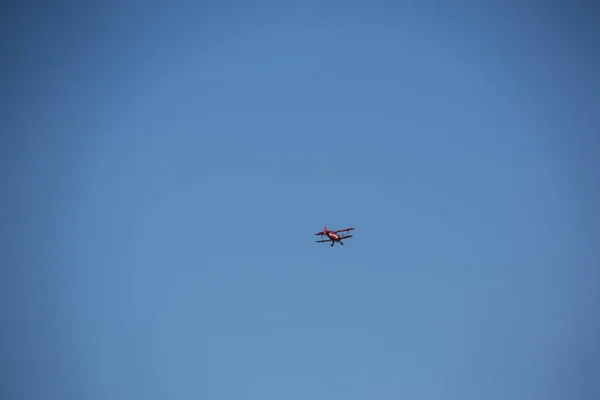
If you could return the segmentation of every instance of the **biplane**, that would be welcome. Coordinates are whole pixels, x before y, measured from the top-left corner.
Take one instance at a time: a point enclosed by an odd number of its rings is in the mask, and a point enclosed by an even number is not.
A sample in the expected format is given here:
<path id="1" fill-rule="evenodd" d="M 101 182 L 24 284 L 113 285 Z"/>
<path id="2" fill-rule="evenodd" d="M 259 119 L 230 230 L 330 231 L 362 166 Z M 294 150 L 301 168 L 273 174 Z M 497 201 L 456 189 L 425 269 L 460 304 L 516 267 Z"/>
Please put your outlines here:
<path id="1" fill-rule="evenodd" d="M 340 233 L 348 232 L 354 230 L 354 228 L 349 228 L 333 231 L 329 231 L 325 225 L 323 231 L 316 233 L 315 236 L 320 236 L 322 237 L 327 235 L 328 239 L 320 240 L 315 241 L 318 243 L 331 242 L 331 246 L 332 248 L 337 241 L 342 245 L 345 245 L 341 240 L 351 238 L 354 236 L 350 234 L 340 235 Z"/>

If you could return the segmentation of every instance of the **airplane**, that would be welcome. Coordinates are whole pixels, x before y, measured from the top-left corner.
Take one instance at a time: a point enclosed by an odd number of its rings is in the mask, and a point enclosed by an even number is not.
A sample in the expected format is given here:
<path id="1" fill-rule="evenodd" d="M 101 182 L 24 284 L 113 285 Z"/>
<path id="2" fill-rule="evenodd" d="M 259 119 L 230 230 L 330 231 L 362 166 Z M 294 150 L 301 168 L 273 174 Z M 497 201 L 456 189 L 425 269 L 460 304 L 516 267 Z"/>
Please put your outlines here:
<path id="1" fill-rule="evenodd" d="M 337 241 L 342 245 L 344 245 L 341 239 L 345 239 L 353 237 L 353 235 L 346 234 L 344 236 L 337 234 L 343 232 L 348 232 L 353 230 L 356 228 L 348 228 L 340 230 L 333 231 L 329 231 L 325 225 L 323 231 L 316 233 L 315 236 L 319 236 L 323 237 L 324 235 L 329 238 L 325 240 L 318 240 L 315 242 L 320 243 L 327 242 L 331 242 L 331 246 L 332 248 Z"/>

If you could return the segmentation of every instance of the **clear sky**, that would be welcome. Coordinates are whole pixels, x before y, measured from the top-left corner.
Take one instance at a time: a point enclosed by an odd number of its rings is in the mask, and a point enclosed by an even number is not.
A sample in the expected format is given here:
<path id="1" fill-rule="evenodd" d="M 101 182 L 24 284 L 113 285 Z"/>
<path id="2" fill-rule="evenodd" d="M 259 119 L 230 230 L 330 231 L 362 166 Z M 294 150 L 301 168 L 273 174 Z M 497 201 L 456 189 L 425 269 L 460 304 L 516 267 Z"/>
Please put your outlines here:
<path id="1" fill-rule="evenodd" d="M 597 400 L 600 396 L 599 246 L 600 52 L 599 7 L 589 2 L 500 2 L 495 6 L 464 2 L 338 2 L 273 3 L 131 2 L 127 5 L 58 2 L 4 4 L 2 15 L 1 165 L 3 170 L 2 228 L 0 397 L 7 400 L 300 399 Z M 313 243 L 324 224 L 333 229 L 356 227 L 355 235 L 344 247 Z"/>

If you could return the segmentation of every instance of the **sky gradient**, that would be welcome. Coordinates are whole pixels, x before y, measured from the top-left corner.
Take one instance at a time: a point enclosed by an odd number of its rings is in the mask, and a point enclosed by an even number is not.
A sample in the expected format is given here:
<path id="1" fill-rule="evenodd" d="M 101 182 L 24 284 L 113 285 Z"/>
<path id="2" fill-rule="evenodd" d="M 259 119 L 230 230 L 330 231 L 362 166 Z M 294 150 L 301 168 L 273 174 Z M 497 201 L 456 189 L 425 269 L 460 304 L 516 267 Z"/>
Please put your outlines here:
<path id="1" fill-rule="evenodd" d="M 600 49 L 599 7 L 588 2 L 474 4 L 465 0 L 441 6 L 426 2 L 243 2 L 215 3 L 187 2 L 117 5 L 59 1 L 51 4 L 26 2 L 2 5 L 1 162 L 5 188 L 2 211 L 3 265 L 0 271 L 1 350 L 0 397 L 7 400 L 52 399 L 307 399 L 590 400 L 600 398 L 600 277 L 598 209 L 600 202 Z M 356 227 L 355 235 L 344 247 L 313 243 L 324 224 L 333 229 Z"/>

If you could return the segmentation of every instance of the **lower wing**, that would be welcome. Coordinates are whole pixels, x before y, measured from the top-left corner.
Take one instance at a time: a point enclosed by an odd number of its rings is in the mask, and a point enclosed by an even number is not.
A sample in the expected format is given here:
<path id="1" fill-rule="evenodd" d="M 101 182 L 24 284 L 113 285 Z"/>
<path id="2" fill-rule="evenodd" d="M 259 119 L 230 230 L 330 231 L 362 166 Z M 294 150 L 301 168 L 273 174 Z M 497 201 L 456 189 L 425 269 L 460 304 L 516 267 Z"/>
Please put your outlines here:
<path id="1" fill-rule="evenodd" d="M 318 240 L 314 242 L 320 243 L 327 242 L 331 242 L 332 240 L 333 239 L 330 239 L 326 240 Z M 354 236 L 352 235 L 348 235 L 346 236 L 342 236 L 338 239 L 341 240 L 349 238 L 351 238 Z"/>

